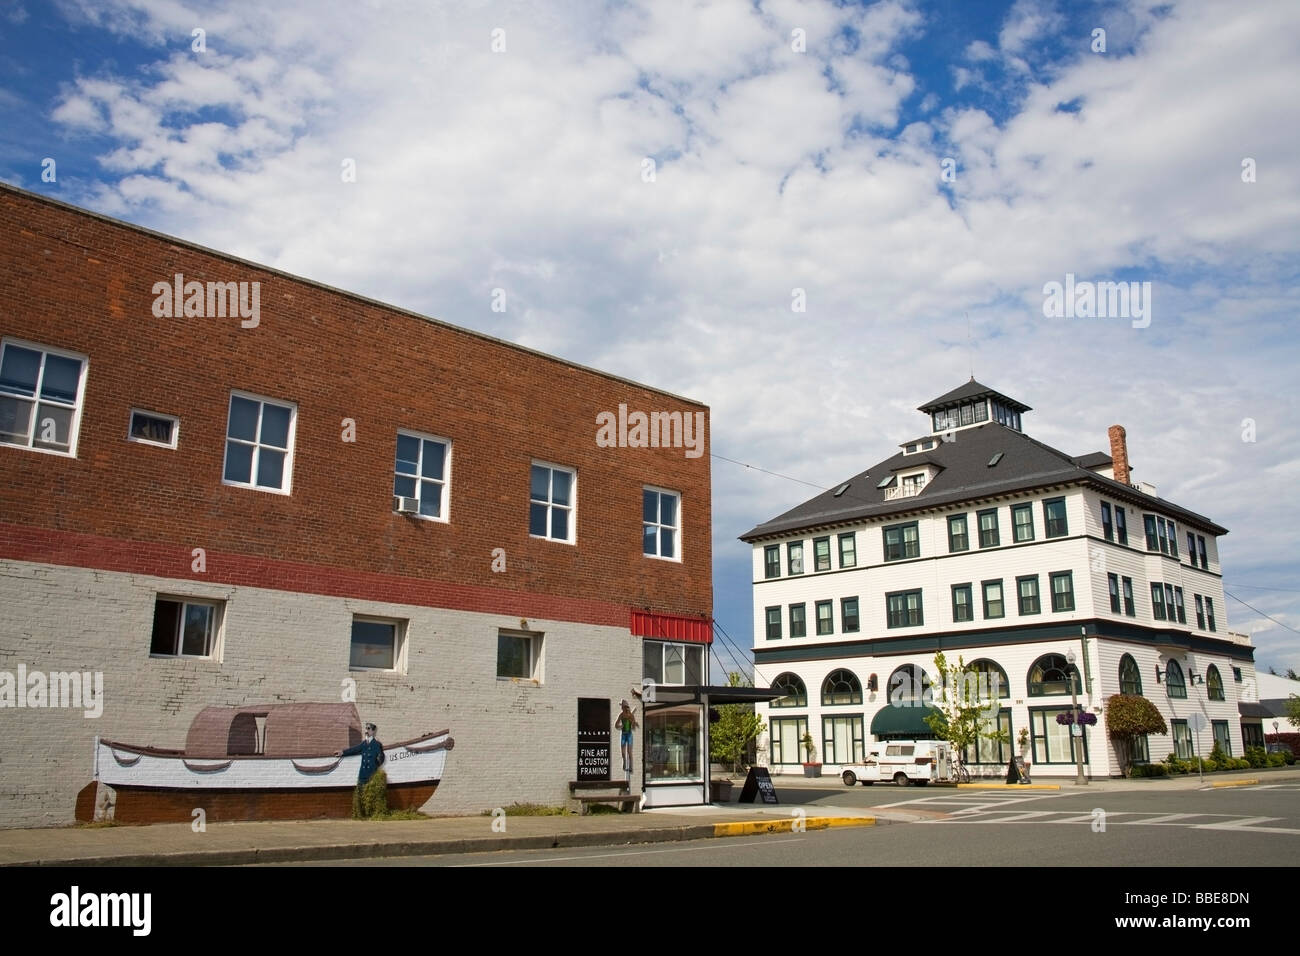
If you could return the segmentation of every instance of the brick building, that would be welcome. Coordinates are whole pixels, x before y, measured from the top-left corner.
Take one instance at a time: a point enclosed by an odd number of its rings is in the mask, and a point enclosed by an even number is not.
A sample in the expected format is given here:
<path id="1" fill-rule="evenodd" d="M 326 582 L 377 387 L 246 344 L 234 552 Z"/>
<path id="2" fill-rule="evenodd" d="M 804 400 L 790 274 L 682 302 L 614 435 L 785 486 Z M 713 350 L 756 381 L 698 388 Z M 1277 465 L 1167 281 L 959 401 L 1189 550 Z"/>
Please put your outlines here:
<path id="1" fill-rule="evenodd" d="M 391 740 L 450 727 L 457 746 L 429 810 L 466 812 L 524 801 L 562 803 L 574 774 L 578 698 L 618 700 L 640 684 L 652 651 L 675 660 L 684 647 L 710 640 L 711 560 L 708 409 L 699 403 L 0 184 L 0 826 L 69 823 L 76 793 L 89 780 L 94 737 L 177 749 L 203 706 L 349 700 Z M 40 701 L 16 682 L 19 670 L 102 674 L 102 713 Z M 619 419 L 618 441 L 597 441 L 602 412 Z M 652 448 L 636 412 L 651 413 Z"/>

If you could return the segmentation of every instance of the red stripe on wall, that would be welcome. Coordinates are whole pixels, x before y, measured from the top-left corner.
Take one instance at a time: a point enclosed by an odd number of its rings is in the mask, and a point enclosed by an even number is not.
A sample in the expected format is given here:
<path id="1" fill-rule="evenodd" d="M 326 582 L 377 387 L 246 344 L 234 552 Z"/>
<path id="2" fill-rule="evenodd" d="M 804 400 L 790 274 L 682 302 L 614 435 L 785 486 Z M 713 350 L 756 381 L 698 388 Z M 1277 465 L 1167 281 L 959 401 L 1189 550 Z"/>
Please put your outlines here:
<path id="1" fill-rule="evenodd" d="M 706 618 L 694 618 L 633 609 L 630 614 L 630 630 L 633 635 L 661 639 L 709 644 L 713 643 L 711 621 Z"/>
<path id="2" fill-rule="evenodd" d="M 611 603 L 377 573 L 267 559 L 208 550 L 204 555 L 205 572 L 193 571 L 194 553 L 174 546 L 0 523 L 0 558 L 75 567 L 350 598 L 615 627 L 627 626 L 628 607 Z"/>

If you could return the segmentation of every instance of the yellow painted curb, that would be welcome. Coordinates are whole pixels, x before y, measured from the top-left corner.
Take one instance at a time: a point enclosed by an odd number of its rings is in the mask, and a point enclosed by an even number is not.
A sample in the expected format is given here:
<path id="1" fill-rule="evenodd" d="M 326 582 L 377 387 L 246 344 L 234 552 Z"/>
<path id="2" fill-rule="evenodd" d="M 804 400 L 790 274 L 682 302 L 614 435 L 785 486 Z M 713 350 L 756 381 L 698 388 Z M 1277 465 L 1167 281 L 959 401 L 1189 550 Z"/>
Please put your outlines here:
<path id="1" fill-rule="evenodd" d="M 1017 784 L 995 783 L 960 783 L 956 786 L 961 789 L 1036 790 L 1061 790 L 1060 785 L 1050 784 Z"/>
<path id="2" fill-rule="evenodd" d="M 802 818 L 793 817 L 760 821 L 746 821 L 714 824 L 714 837 L 725 837 L 775 833 L 801 832 L 805 830 L 816 830 L 837 827 L 852 827 L 871 826 L 875 824 L 875 819 L 870 817 L 812 817 Z"/>
<path id="3" fill-rule="evenodd" d="M 1212 783 L 1212 788 L 1219 788 L 1234 787 L 1254 785 L 1258 785 L 1260 781 L 1257 779 L 1241 779 L 1243 780 L 1221 781 Z"/>

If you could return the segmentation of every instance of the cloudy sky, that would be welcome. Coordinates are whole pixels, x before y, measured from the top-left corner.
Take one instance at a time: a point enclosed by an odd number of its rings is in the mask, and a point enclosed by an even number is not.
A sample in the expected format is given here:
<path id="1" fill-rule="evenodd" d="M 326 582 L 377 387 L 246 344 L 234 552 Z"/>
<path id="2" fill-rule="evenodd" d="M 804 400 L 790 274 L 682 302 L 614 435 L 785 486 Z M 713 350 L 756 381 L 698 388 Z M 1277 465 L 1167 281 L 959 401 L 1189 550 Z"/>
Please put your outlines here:
<path id="1" fill-rule="evenodd" d="M 198 3 L 185 0 L 0 1 L 0 180 L 707 402 L 712 414 L 716 620 L 744 648 L 751 643 L 750 551 L 736 535 L 872 464 L 927 427 L 915 406 L 975 377 L 1032 406 L 1024 430 L 1071 455 L 1106 449 L 1106 426 L 1125 424 L 1137 478 L 1231 529 L 1221 545 L 1227 591 L 1228 626 L 1252 633 L 1261 665 L 1300 666 L 1300 547 L 1289 528 L 1300 477 L 1300 258 L 1300 3 L 1185 0 L 890 0 L 866 5 L 794 0 L 553 4 L 379 0 Z M 1045 318 L 1043 286 L 1066 277 L 1151 283 L 1150 324 L 1123 317 Z M 506 312 L 491 310 L 494 288 L 507 290 Z"/>

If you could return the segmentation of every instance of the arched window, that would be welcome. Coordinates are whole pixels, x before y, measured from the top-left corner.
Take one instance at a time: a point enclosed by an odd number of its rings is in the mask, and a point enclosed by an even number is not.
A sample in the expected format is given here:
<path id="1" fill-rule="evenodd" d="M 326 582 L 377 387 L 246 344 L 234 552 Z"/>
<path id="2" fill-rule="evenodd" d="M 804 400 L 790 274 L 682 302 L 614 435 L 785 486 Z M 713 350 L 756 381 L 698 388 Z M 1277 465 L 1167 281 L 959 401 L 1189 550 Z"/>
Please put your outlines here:
<path id="1" fill-rule="evenodd" d="M 1210 664 L 1207 669 L 1206 677 L 1207 695 L 1209 700 L 1220 701 L 1225 701 L 1225 694 L 1222 679 L 1219 671 L 1215 665 Z"/>
<path id="2" fill-rule="evenodd" d="M 781 691 L 786 695 L 772 701 L 770 706 L 774 708 L 793 707 L 807 707 L 807 694 L 804 682 L 795 674 L 787 672 L 781 674 L 772 683 L 770 688 L 774 691 Z"/>
<path id="3" fill-rule="evenodd" d="M 932 701 L 931 680 L 923 668 L 913 664 L 905 664 L 895 669 L 888 680 L 888 696 L 890 705 L 919 703 L 929 705 Z"/>
<path id="4" fill-rule="evenodd" d="M 1010 697 L 1010 684 L 1005 670 L 995 662 L 989 659 L 978 659 L 967 666 L 967 671 L 978 675 L 979 683 L 978 688 L 981 697 L 995 697 L 1001 699 Z"/>
<path id="5" fill-rule="evenodd" d="M 1120 693 L 1126 695 L 1142 695 L 1142 686 L 1139 669 L 1133 657 L 1128 654 L 1123 654 L 1119 666 L 1119 677 Z"/>
<path id="6" fill-rule="evenodd" d="M 1076 693 L 1082 689 L 1077 669 L 1068 663 L 1064 656 L 1057 654 L 1048 654 L 1038 659 L 1031 668 L 1028 674 L 1028 696 L 1045 696 L 1071 693 L 1070 678 L 1073 677 Z"/>
<path id="7" fill-rule="evenodd" d="M 830 673 L 822 685 L 822 706 L 858 704 L 863 703 L 862 688 L 859 680 L 851 671 L 840 669 Z"/>
<path id="8" fill-rule="evenodd" d="M 1165 681 L 1167 689 L 1167 697 L 1185 699 L 1187 695 L 1184 675 L 1181 667 L 1176 660 L 1170 659 L 1167 664 L 1165 672 Z"/>

